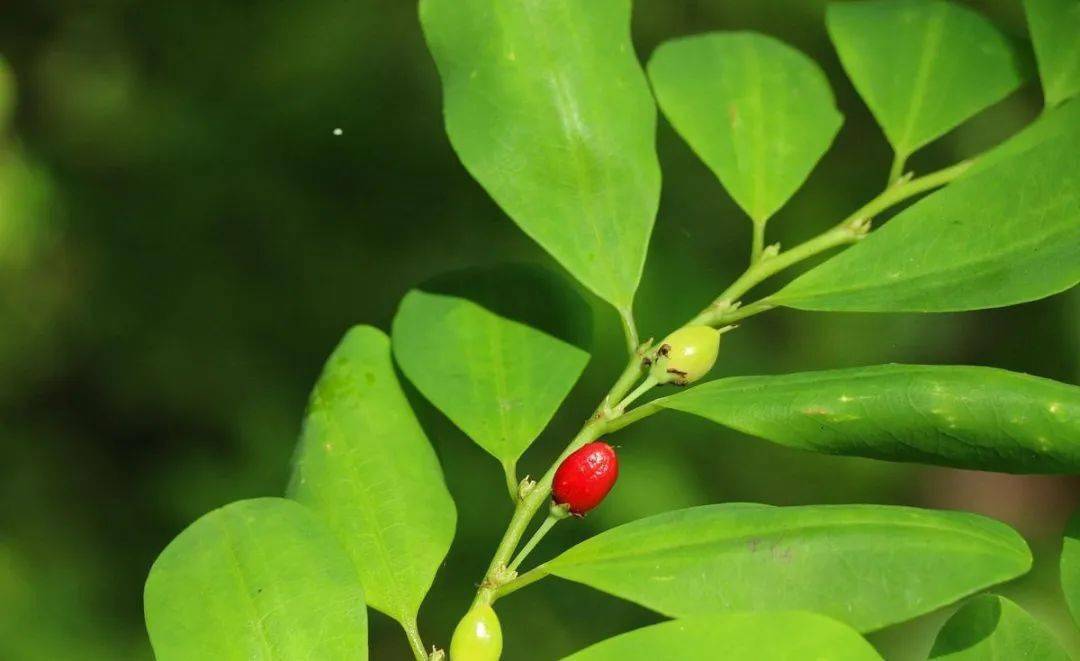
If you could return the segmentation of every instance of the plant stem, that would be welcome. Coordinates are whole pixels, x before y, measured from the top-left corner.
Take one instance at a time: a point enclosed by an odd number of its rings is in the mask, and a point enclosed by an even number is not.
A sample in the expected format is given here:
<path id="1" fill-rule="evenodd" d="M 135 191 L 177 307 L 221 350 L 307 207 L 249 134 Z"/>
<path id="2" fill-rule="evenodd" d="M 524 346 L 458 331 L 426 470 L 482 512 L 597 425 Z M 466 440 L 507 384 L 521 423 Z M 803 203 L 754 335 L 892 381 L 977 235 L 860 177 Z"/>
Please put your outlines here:
<path id="1" fill-rule="evenodd" d="M 904 172 L 903 172 L 907 158 L 907 155 L 896 152 L 894 156 L 888 177 L 887 188 L 890 188 L 897 184 L 903 176 Z"/>
<path id="2" fill-rule="evenodd" d="M 888 188 L 851 215 L 848 220 L 859 217 L 871 218 L 897 204 L 916 195 L 950 183 L 966 172 L 974 163 L 976 159 L 970 159 Z"/>
<path id="3" fill-rule="evenodd" d="M 702 324 L 711 325 L 728 322 L 735 318 L 742 318 L 750 314 L 739 315 L 739 309 L 732 310 L 732 305 L 743 295 L 761 282 L 799 262 L 833 248 L 858 241 L 868 232 L 871 218 L 897 204 L 916 195 L 951 182 L 962 174 L 972 165 L 973 161 L 969 160 L 918 178 L 902 182 L 890 187 L 855 211 L 840 223 L 819 235 L 792 248 L 754 263 L 707 308 L 690 321 L 688 325 Z M 765 310 L 758 308 L 751 313 L 756 313 Z"/>
<path id="4" fill-rule="evenodd" d="M 402 623 L 405 632 L 411 649 L 417 661 L 427 661 L 428 655 L 425 646 L 420 636 L 417 623 L 415 617 Z"/>
<path id="5" fill-rule="evenodd" d="M 619 416 L 625 411 L 628 406 L 646 392 L 657 385 L 657 381 L 653 376 L 648 376 L 629 394 L 618 403 L 615 407 L 615 411 Z"/>
<path id="6" fill-rule="evenodd" d="M 519 566 L 556 523 L 566 517 L 550 513 L 540 526 L 522 548 L 514 560 L 509 564 L 508 569 L 515 572 Z"/>
<path id="7" fill-rule="evenodd" d="M 519 500 L 509 524 L 490 563 L 476 598 L 477 602 L 490 603 L 498 596 L 510 593 L 543 577 L 542 567 L 507 581 L 508 569 L 515 568 L 553 524 L 545 521 L 512 564 L 511 558 L 530 522 L 549 495 L 555 471 L 568 455 L 607 432 L 618 430 L 659 410 L 662 406 L 658 399 L 626 412 L 625 407 L 655 384 L 646 379 L 631 393 L 629 392 L 644 374 L 643 357 L 651 342 L 640 345 L 630 309 L 619 309 L 631 357 L 629 363 L 590 419 L 582 428 L 525 498 Z M 743 307 L 737 305 L 739 298 L 766 279 L 793 265 L 830 249 L 858 241 L 867 234 L 872 217 L 913 196 L 954 180 L 969 168 L 973 161 L 966 161 L 916 179 L 902 179 L 905 158 L 897 154 L 890 176 L 890 186 L 834 227 L 786 251 L 766 255 L 764 249 L 764 224 L 754 224 L 754 258 L 749 268 L 710 305 L 685 325 L 718 325 L 757 314 L 776 306 L 767 298 Z"/>
<path id="8" fill-rule="evenodd" d="M 626 396 L 645 373 L 643 358 L 651 343 L 638 344 L 636 330 L 629 309 L 619 309 L 631 355 L 627 366 L 591 417 L 525 498 L 518 500 L 514 513 L 491 561 L 475 600 L 479 603 L 491 603 L 494 599 L 526 586 L 547 575 L 542 566 L 506 581 L 510 560 L 530 522 L 549 495 L 555 471 L 568 455 L 603 434 L 621 429 L 660 410 L 662 406 L 658 399 L 625 412 L 625 407 L 651 386 L 642 381 L 632 397 Z M 786 251 L 766 255 L 763 248 L 760 257 L 708 307 L 685 325 L 707 324 L 716 326 L 764 312 L 776 306 L 767 298 L 742 307 L 737 306 L 738 299 L 759 283 L 784 269 L 829 249 L 857 241 L 868 233 L 872 217 L 913 196 L 950 182 L 964 173 L 974 161 L 969 160 L 915 179 L 902 180 L 899 174 L 896 182 L 831 229 Z M 903 173 L 903 158 L 893 164 L 893 170 Z M 530 551 L 535 545 L 531 539 L 526 548 Z"/>
<path id="9" fill-rule="evenodd" d="M 715 316 L 712 325 L 718 326 L 743 319 L 774 309 L 777 306 L 767 298 L 750 304 L 734 308 Z"/>
<path id="10" fill-rule="evenodd" d="M 501 586 L 494 592 L 493 599 L 498 599 L 527 586 L 547 576 L 549 572 L 541 565 L 523 574 Z"/>
<path id="11" fill-rule="evenodd" d="M 775 274 L 801 261 L 832 248 L 856 241 L 864 235 L 869 227 L 867 222 L 856 223 L 849 219 L 837 226 L 807 241 L 777 255 L 757 262 L 748 269 L 708 307 L 686 325 L 716 325 L 719 319 L 731 312 L 731 306 L 744 294 L 758 284 Z"/>
<path id="12" fill-rule="evenodd" d="M 651 345 L 651 340 L 639 347 L 635 353 L 630 359 L 626 367 L 611 389 L 594 412 L 594 416 L 599 415 L 608 415 L 614 410 L 616 402 L 620 401 L 641 378 L 645 369 L 643 359 L 644 354 Z"/>
<path id="13" fill-rule="evenodd" d="M 752 244 L 750 262 L 752 264 L 760 260 L 765 246 L 765 222 L 752 221 Z"/>
<path id="14" fill-rule="evenodd" d="M 612 404 L 622 400 L 644 374 L 643 354 L 651 347 L 651 340 L 636 347 L 622 373 L 598 406 L 594 413 L 544 475 L 524 498 L 518 501 L 511 519 L 491 561 L 476 596 L 476 602 L 489 603 L 509 561 L 528 525 L 550 493 L 555 471 L 568 455 L 597 438 L 606 431 L 609 420 L 617 415 Z"/>
<path id="15" fill-rule="evenodd" d="M 477 603 L 490 603 L 513 553 L 532 518 L 549 496 L 556 469 L 568 455 L 590 442 L 595 440 L 605 431 L 607 420 L 603 415 L 591 419 L 578 433 L 559 457 L 524 499 L 520 500 L 500 543 L 490 563 L 476 598 Z"/>
<path id="16" fill-rule="evenodd" d="M 662 401 L 667 397 L 662 397 L 641 405 L 628 411 L 620 417 L 609 422 L 605 431 L 609 433 L 620 430 L 636 422 L 657 412 L 663 408 Z"/>
<path id="17" fill-rule="evenodd" d="M 529 524 L 539 509 L 549 497 L 555 472 L 564 459 L 578 449 L 595 440 L 608 430 L 611 421 L 622 416 L 623 410 L 611 402 L 629 403 L 627 394 L 644 374 L 643 356 L 651 344 L 651 340 L 634 349 L 625 369 L 598 406 L 593 415 L 524 498 L 518 501 L 511 519 L 486 571 L 484 579 L 476 595 L 475 603 L 492 603 L 497 588 L 503 583 L 510 565 L 511 558 Z M 640 385 L 637 390 L 645 392 Z M 649 383 L 648 378 L 642 384 Z"/>
<path id="18" fill-rule="evenodd" d="M 515 503 L 519 500 L 519 483 L 516 472 L 516 461 L 504 461 L 502 464 L 505 476 L 507 488 L 512 502 Z"/>
<path id="19" fill-rule="evenodd" d="M 619 308 L 619 313 L 629 353 L 634 356 L 639 346 L 639 338 L 632 312 L 633 311 L 629 308 Z"/>

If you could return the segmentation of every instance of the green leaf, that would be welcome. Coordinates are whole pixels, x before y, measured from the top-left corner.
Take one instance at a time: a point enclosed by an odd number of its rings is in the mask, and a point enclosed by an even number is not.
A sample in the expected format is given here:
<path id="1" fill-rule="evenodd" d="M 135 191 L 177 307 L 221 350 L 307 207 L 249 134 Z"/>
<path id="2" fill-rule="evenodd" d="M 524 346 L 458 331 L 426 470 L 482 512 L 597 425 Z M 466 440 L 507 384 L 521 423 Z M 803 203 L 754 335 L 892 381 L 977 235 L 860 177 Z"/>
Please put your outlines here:
<path id="1" fill-rule="evenodd" d="M 355 568 L 335 537 L 308 510 L 295 502 L 278 498 L 261 498 L 236 502 L 206 514 L 188 527 L 167 546 L 152 566 L 145 587 L 144 604 L 147 627 L 157 661 L 205 659 L 228 661 L 367 660 L 367 626 L 364 593 Z"/>
<path id="2" fill-rule="evenodd" d="M 843 122 L 827 80 L 815 62 L 797 50 L 771 37 L 754 33 L 714 33 L 669 41 L 658 48 L 649 62 L 648 71 L 658 102 L 673 126 L 716 175 L 734 199 L 755 223 L 764 223 L 797 191 L 829 146 Z"/>
<path id="3" fill-rule="evenodd" d="M 901 160 L 1017 89 L 1023 81 L 1022 67 L 1010 42 L 984 16 L 957 4 L 935 0 L 873 0 L 828 5 L 827 29 L 847 73 Z"/>
<path id="4" fill-rule="evenodd" d="M 394 353 L 399 365 L 418 390 L 479 445 L 506 465 L 512 465 L 544 429 L 583 371 L 590 355 L 573 344 L 501 315 L 464 298 L 442 292 L 431 286 L 409 292 L 402 301 L 392 327 Z M 537 282 L 526 292 L 513 287 L 504 291 L 504 296 L 544 308 L 545 315 L 560 317 L 560 308 L 542 304 L 543 282 Z M 495 284 L 506 280 L 495 274 L 484 279 Z M 498 301 L 489 296 L 485 302 L 493 307 Z"/>
<path id="5" fill-rule="evenodd" d="M 1060 561 L 1060 572 L 1063 591 L 1070 611 L 1075 622 L 1080 626 L 1080 511 L 1073 515 L 1068 524 L 1064 536 L 1062 553 Z"/>
<path id="6" fill-rule="evenodd" d="M 731 428 L 787 446 L 824 453 L 1018 473 L 1080 473 L 1080 387 L 994 368 L 957 366 L 884 365 L 773 376 L 734 377 L 715 380 L 656 401 L 661 406 L 697 415 Z"/>
<path id="7" fill-rule="evenodd" d="M 439 463 L 401 389 L 392 366 L 389 340 L 379 329 L 359 325 L 348 332 L 329 359 L 311 397 L 297 451 L 289 495 L 314 510 L 338 536 L 359 571 L 369 605 L 410 627 L 453 538 L 456 519 L 454 504 L 446 488 Z"/>
<path id="8" fill-rule="evenodd" d="M 787 307 L 814 310 L 882 312 L 944 312 L 999 307 L 1038 299 L 1066 290 L 1080 281 L 1080 131 L 1074 131 L 964 178 L 918 202 L 859 243 L 796 279 L 771 299 Z"/>
<path id="9" fill-rule="evenodd" d="M 1051 632 L 1016 604 L 1003 597 L 992 595 L 981 595 L 966 602 L 946 623 L 936 638 L 929 658 L 954 661 L 982 661 L 988 659 L 1015 660 L 1026 659 L 1042 661 L 1070 661 L 1070 657 Z"/>
<path id="10" fill-rule="evenodd" d="M 1022 538 L 1006 525 L 977 515 L 882 506 L 733 507 L 712 505 L 665 513 L 611 529 L 581 543 L 540 568 L 544 571 L 615 595 L 672 617 L 735 611 L 809 610 L 833 617 L 862 631 L 871 631 L 931 611 L 991 585 L 1019 576 L 1029 570 L 1032 556 Z"/>
<path id="11" fill-rule="evenodd" d="M 710 658 L 706 650 L 716 654 L 721 649 L 724 661 L 791 661 L 797 659 L 827 659 L 831 661 L 873 661 L 882 659 L 870 644 L 848 627 L 834 620 L 817 614 L 804 612 L 779 612 L 766 614 L 750 613 L 717 614 L 687 618 L 657 624 L 619 635 L 591 646 L 568 657 L 565 661 L 654 661 L 660 659 L 693 659 Z"/>
<path id="12" fill-rule="evenodd" d="M 1080 92 L 1080 3 L 1076 0 L 1025 0 L 1024 5 L 1032 38 L 1047 107 L 1051 108 Z"/>
<path id="13" fill-rule="evenodd" d="M 656 108 L 630 39 L 630 0 L 529 0 L 421 0 L 420 19 L 443 83 L 446 127 L 450 140 L 466 168 L 515 222 L 588 288 L 623 311 L 629 309 L 638 285 L 659 200 L 660 172 L 655 149 Z"/>

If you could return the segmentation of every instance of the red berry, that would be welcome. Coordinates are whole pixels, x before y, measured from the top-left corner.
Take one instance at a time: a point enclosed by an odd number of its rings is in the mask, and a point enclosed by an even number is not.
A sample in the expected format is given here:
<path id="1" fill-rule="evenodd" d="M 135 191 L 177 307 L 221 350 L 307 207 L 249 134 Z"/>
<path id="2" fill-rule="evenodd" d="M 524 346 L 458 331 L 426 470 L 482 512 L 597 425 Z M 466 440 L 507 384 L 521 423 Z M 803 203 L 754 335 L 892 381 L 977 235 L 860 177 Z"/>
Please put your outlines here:
<path id="1" fill-rule="evenodd" d="M 555 473 L 552 490 L 554 501 L 561 505 L 567 505 L 571 513 L 580 516 L 597 506 L 611 490 L 618 476 L 618 462 L 614 449 L 606 443 L 597 441 L 588 444 L 569 455 L 560 465 Z"/>

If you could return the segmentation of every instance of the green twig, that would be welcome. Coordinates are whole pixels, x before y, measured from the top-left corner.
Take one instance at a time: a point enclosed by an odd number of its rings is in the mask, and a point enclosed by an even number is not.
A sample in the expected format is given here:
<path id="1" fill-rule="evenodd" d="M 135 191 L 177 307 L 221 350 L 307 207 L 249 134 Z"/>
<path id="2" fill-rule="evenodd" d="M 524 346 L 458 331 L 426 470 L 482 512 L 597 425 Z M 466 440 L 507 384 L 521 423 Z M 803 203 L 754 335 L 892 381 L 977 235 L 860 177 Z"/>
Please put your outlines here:
<path id="1" fill-rule="evenodd" d="M 607 419 L 602 416 L 591 419 L 579 432 L 526 497 L 519 501 L 510 522 L 490 563 L 476 598 L 477 603 L 490 603 L 495 589 L 504 582 L 509 561 L 528 525 L 535 514 L 548 498 L 556 469 L 567 456 L 588 443 L 597 439 L 606 429 Z"/>
<path id="2" fill-rule="evenodd" d="M 690 321 L 687 325 L 716 325 L 722 320 L 726 322 L 733 306 L 742 295 L 766 279 L 810 257 L 833 248 L 856 241 L 866 234 L 869 228 L 868 218 L 852 218 L 829 230 L 791 249 L 757 262 L 748 269 L 707 308 Z"/>
<path id="3" fill-rule="evenodd" d="M 662 397 L 649 402 L 628 411 L 623 415 L 607 424 L 606 432 L 611 433 L 620 430 L 663 409 L 662 403 L 667 397 Z"/>
<path id="4" fill-rule="evenodd" d="M 902 182 L 890 187 L 858 209 L 839 224 L 817 236 L 790 249 L 760 260 L 752 265 L 708 307 L 688 323 L 714 325 L 731 321 L 729 313 L 736 302 L 751 289 L 770 277 L 806 259 L 836 247 L 856 242 L 865 236 L 870 228 L 870 219 L 895 205 L 914 196 L 950 182 L 965 172 L 974 161 L 966 161 L 921 177 Z"/>
<path id="5" fill-rule="evenodd" d="M 505 581 L 507 566 L 529 523 L 549 496 L 555 470 L 567 456 L 586 444 L 599 438 L 606 430 L 611 419 L 617 416 L 613 403 L 621 401 L 642 377 L 645 369 L 643 358 L 651 345 L 651 340 L 636 347 L 621 375 L 597 407 L 594 413 L 544 475 L 523 498 L 518 501 L 511 519 L 490 562 L 483 581 L 476 595 L 476 602 L 490 602 L 495 589 Z"/>
<path id="6" fill-rule="evenodd" d="M 623 410 L 634 400 L 626 396 L 645 374 L 644 356 L 651 343 L 640 344 L 629 309 L 619 309 L 631 355 L 628 365 L 587 422 L 528 494 L 518 502 L 510 522 L 493 556 L 476 597 L 477 602 L 486 603 L 524 587 L 547 575 L 542 566 L 515 578 L 509 568 L 510 560 L 530 522 L 549 496 L 555 470 L 568 455 L 604 434 L 621 429 L 662 409 L 662 400 L 655 400 L 628 411 Z M 717 326 L 767 311 L 775 306 L 768 298 L 740 307 L 738 303 L 742 296 L 762 281 L 791 266 L 830 249 L 858 241 L 868 233 L 871 218 L 908 198 L 948 183 L 963 174 L 973 162 L 967 161 L 915 179 L 902 179 L 903 158 L 892 165 L 897 172 L 896 183 L 865 204 L 838 225 L 815 237 L 784 252 L 772 247 L 760 250 L 760 257 L 708 307 L 685 325 L 707 324 Z M 635 397 L 648 388 L 642 383 L 635 392 Z"/>
<path id="7" fill-rule="evenodd" d="M 594 412 L 594 416 L 610 416 L 615 408 L 615 404 L 620 401 L 643 376 L 645 372 L 645 365 L 644 358 L 645 354 L 651 347 L 651 340 L 639 346 L 636 352 L 631 357 L 627 365 L 615 383 Z"/>
<path id="8" fill-rule="evenodd" d="M 735 306 L 728 310 L 717 314 L 711 321 L 713 326 L 719 326 L 741 320 L 773 309 L 777 306 L 766 298 L 750 304 L 741 306 Z"/>
<path id="9" fill-rule="evenodd" d="M 527 572 L 504 584 L 497 589 L 493 596 L 493 600 L 503 597 L 542 579 L 549 575 L 543 564 Z"/>
<path id="10" fill-rule="evenodd" d="M 556 523 L 566 518 L 566 512 L 560 514 L 553 510 L 522 548 L 512 562 L 508 566 L 508 571 L 515 571 L 546 535 Z"/>
<path id="11" fill-rule="evenodd" d="M 625 410 L 631 404 L 646 392 L 657 385 L 657 379 L 650 375 L 643 380 L 637 387 L 617 404 L 614 409 L 616 416 L 612 417 L 612 420 L 617 419 Z"/>

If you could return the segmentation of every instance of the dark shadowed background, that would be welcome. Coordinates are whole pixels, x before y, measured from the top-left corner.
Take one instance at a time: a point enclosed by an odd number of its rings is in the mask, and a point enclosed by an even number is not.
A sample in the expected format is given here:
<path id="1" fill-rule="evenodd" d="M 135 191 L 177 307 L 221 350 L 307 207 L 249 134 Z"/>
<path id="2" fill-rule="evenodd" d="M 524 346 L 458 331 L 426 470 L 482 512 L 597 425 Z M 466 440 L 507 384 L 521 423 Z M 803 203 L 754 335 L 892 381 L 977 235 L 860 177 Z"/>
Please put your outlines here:
<path id="1" fill-rule="evenodd" d="M 0 660 L 40 661 L 150 658 L 140 610 L 143 579 L 158 551 L 191 520 L 233 499 L 282 493 L 305 400 L 325 358 L 350 324 L 373 323 L 387 330 L 398 300 L 414 283 L 462 266 L 524 260 L 556 268 L 498 209 L 458 164 L 442 129 L 438 81 L 409 0 L 194 0 L 190 2 L 10 0 L 0 6 L 0 54 L 12 68 L 19 89 L 14 121 L 0 139 L 0 607 Z M 542 557 L 598 529 L 669 508 L 732 500 L 781 504 L 849 502 L 898 503 L 966 509 L 1001 517 L 1028 535 L 1036 554 L 1036 571 L 1004 591 L 1053 625 L 1074 651 L 1080 648 L 1055 580 L 1061 528 L 1078 495 L 1077 482 L 1054 477 L 1020 478 L 817 456 L 775 447 L 692 418 L 665 413 L 618 437 L 624 475 L 609 500 L 582 523 L 561 526 L 537 552 Z M 1080 295 L 1075 292 L 1011 309 L 934 316 L 822 314 L 782 311 L 755 318 L 725 341 L 717 373 L 781 372 L 893 361 L 992 365 L 1072 382 L 1080 378 Z M 805 51 L 825 67 L 847 120 L 834 146 L 803 189 L 770 224 L 772 239 L 791 244 L 831 225 L 882 188 L 890 158 L 884 139 L 841 71 L 823 28 L 823 2 L 803 0 L 636 0 L 634 36 L 643 59 L 664 38 L 716 29 L 753 29 L 773 34 Z M 694 313 L 744 267 L 751 226 L 705 168 L 662 120 L 658 134 L 665 191 L 636 309 L 643 334 L 659 333 Z M 445 646 L 509 514 L 499 465 L 414 396 L 459 507 L 455 545 L 420 615 L 425 638 Z M 655 615 L 587 588 L 552 579 L 500 603 L 508 659 L 551 659 L 620 631 L 654 621 Z M 587 413 L 620 364 L 624 345 L 614 312 L 584 292 L 596 314 L 593 362 L 565 408 L 521 463 L 521 472 L 540 473 Z M 911 165 L 923 171 L 952 163 L 1013 132 L 1039 111 L 1039 92 L 1033 84 L 917 155 Z M 943 613 L 872 636 L 890 659 L 924 658 Z M 409 658 L 396 623 L 373 616 L 374 659 Z M 1019 0 L 973 3 L 1019 40 L 1027 39 Z"/>

